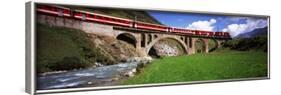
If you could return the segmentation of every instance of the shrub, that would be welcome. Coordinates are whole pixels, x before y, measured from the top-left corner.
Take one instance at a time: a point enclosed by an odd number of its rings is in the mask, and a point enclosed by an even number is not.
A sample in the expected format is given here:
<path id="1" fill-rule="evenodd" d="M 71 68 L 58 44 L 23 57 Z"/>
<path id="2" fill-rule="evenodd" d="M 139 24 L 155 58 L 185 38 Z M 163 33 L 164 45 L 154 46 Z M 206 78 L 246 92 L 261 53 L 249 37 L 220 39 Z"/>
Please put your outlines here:
<path id="1" fill-rule="evenodd" d="M 230 40 L 226 42 L 223 46 L 227 48 L 229 48 L 233 50 L 245 51 L 254 50 L 262 51 L 267 52 L 267 37 L 265 36 L 257 36 L 259 37 L 247 38 L 243 38 Z"/>
<path id="2" fill-rule="evenodd" d="M 76 69 L 85 68 L 90 66 L 90 64 L 86 62 L 81 60 L 80 58 L 76 57 L 64 57 L 63 60 L 60 61 L 55 63 L 49 63 L 52 65 L 48 66 L 46 67 L 48 67 L 52 70 L 54 71 L 63 70 L 69 70 Z"/>
<path id="3" fill-rule="evenodd" d="M 41 64 L 36 64 L 36 67 L 37 73 L 41 73 L 53 71 L 49 68 L 48 64 L 44 63 L 39 63 Z"/>

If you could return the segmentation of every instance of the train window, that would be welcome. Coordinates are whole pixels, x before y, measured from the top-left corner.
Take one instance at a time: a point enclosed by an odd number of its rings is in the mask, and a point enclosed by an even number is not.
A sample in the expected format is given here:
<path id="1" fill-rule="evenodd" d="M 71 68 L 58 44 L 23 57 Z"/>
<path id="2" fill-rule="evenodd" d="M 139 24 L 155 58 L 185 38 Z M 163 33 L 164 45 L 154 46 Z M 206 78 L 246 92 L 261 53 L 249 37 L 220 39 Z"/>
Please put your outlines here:
<path id="1" fill-rule="evenodd" d="M 121 20 L 119 21 L 122 23 L 127 23 L 127 21 Z"/>
<path id="2" fill-rule="evenodd" d="M 147 24 L 143 24 L 150 27 L 152 26 L 148 24 Z"/>
<path id="3" fill-rule="evenodd" d="M 121 22 L 122 24 L 122 21 L 117 19 L 113 19 L 113 21 L 117 22 Z"/>
<path id="4" fill-rule="evenodd" d="M 123 22 L 129 24 L 131 22 L 127 21 L 125 21 Z"/>
<path id="5" fill-rule="evenodd" d="M 50 7 L 50 10 L 54 11 L 54 8 L 52 7 Z"/>
<path id="6" fill-rule="evenodd" d="M 86 17 L 90 17 L 90 16 L 87 12 Z"/>
<path id="7" fill-rule="evenodd" d="M 118 21 L 122 23 L 128 23 L 126 21 L 120 20 Z"/>
<path id="8" fill-rule="evenodd" d="M 116 18 L 117 22 L 124 23 L 126 22 L 122 20 L 117 20 Z"/>
<path id="9" fill-rule="evenodd" d="M 48 10 L 52 10 L 52 7 L 46 6 L 44 7 Z"/>
<path id="10" fill-rule="evenodd" d="M 109 18 L 105 17 L 104 18 L 104 19 L 109 20 L 111 20 Z"/>
<path id="11" fill-rule="evenodd" d="M 111 21 L 118 22 L 116 19 L 112 19 L 111 17 Z"/>
<path id="12" fill-rule="evenodd" d="M 100 19 L 100 16 L 96 16 L 97 19 Z"/>
<path id="13" fill-rule="evenodd" d="M 111 21 L 111 19 L 106 17 L 104 17 L 105 20 L 110 21 Z"/>
<path id="14" fill-rule="evenodd" d="M 90 14 L 89 16 L 90 18 L 94 18 L 93 14 Z"/>
<path id="15" fill-rule="evenodd" d="M 112 21 L 112 19 L 110 18 L 106 18 L 107 20 Z"/>
<path id="16" fill-rule="evenodd" d="M 123 20 L 119 20 L 119 22 L 123 23 L 127 23 L 127 22 Z"/>
<path id="17" fill-rule="evenodd" d="M 52 11 L 56 11 L 56 8 L 52 7 L 51 9 Z"/>
<path id="18" fill-rule="evenodd" d="M 127 21 L 125 22 L 128 24 L 132 23 L 133 22 Z"/>
<path id="19" fill-rule="evenodd" d="M 63 13 L 68 14 L 70 14 L 70 11 L 65 9 L 64 8 Z"/>
<path id="20" fill-rule="evenodd" d="M 38 6 L 38 8 L 42 9 L 46 9 L 46 7 L 44 6 Z"/>
<path id="21" fill-rule="evenodd" d="M 80 16 L 81 16 L 81 13 L 75 13 L 75 15 Z"/>
<path id="22" fill-rule="evenodd" d="M 122 21 L 123 23 L 127 23 L 128 24 L 130 22 L 123 20 Z"/>
<path id="23" fill-rule="evenodd" d="M 43 6 L 40 8 L 48 10 L 49 8 L 47 6 Z"/>
<path id="24" fill-rule="evenodd" d="M 43 6 L 39 6 L 36 8 L 43 8 Z"/>
<path id="25" fill-rule="evenodd" d="M 149 27 L 151 27 L 151 25 L 145 24 L 143 24 Z"/>
<path id="26" fill-rule="evenodd" d="M 89 15 L 90 18 L 94 18 L 94 15 L 92 14 Z"/>
<path id="27" fill-rule="evenodd" d="M 103 19 L 105 18 L 100 16 L 100 19 L 104 20 Z"/>
<path id="28" fill-rule="evenodd" d="M 83 13 L 79 13 L 79 16 L 83 16 Z"/>
<path id="29" fill-rule="evenodd" d="M 121 22 L 121 20 L 116 19 L 112 19 L 112 21 L 119 22 Z"/>

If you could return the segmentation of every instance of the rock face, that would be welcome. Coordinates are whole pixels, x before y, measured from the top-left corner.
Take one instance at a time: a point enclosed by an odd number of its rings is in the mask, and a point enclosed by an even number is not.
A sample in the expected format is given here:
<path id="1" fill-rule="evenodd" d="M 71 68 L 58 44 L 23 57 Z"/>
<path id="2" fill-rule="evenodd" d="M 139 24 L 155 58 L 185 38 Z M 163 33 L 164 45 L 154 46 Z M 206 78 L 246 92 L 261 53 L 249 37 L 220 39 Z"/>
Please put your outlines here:
<path id="1" fill-rule="evenodd" d="M 159 55 L 164 56 L 162 55 L 167 56 L 174 56 L 178 55 L 177 47 L 174 46 L 174 47 L 168 45 L 163 43 L 162 43 L 155 45 L 154 48 L 158 48 L 156 50 Z"/>
<path id="2" fill-rule="evenodd" d="M 152 62 L 152 58 L 150 57 L 133 57 L 129 58 L 125 61 L 128 62 L 136 62 L 140 64 L 146 64 Z"/>
<path id="3" fill-rule="evenodd" d="M 185 50 L 181 43 L 176 40 L 172 39 L 171 39 L 167 38 L 169 39 L 164 39 L 160 40 L 156 43 L 153 46 L 150 50 L 149 53 L 150 56 L 154 57 L 158 58 L 156 57 L 167 56 L 177 56 L 181 55 L 186 54 Z"/>
<path id="4" fill-rule="evenodd" d="M 153 46 L 153 47 L 155 50 L 157 55 L 160 56 L 175 56 L 179 55 L 179 50 L 176 46 L 172 46 L 165 43 L 158 43 Z"/>
<path id="5" fill-rule="evenodd" d="M 94 34 L 90 35 L 91 39 L 91 40 L 95 46 L 94 48 L 96 48 L 105 56 L 102 56 L 108 58 L 105 60 L 112 60 L 111 63 L 100 63 L 103 65 L 108 65 L 117 64 L 119 62 L 123 62 L 127 61 L 128 58 L 133 57 L 138 57 L 140 55 L 139 52 L 137 52 L 133 46 L 123 41 L 118 40 L 111 37 L 104 36 L 92 35 Z"/>
<path id="6" fill-rule="evenodd" d="M 144 67 L 146 65 L 152 62 L 153 59 L 150 57 L 130 57 L 132 58 L 128 58 L 126 62 L 129 63 L 137 63 L 137 64 L 136 68 L 134 68 L 124 73 L 124 76 L 128 77 L 132 77 L 136 75 L 135 74 L 139 71 L 140 71 L 140 69 Z"/>

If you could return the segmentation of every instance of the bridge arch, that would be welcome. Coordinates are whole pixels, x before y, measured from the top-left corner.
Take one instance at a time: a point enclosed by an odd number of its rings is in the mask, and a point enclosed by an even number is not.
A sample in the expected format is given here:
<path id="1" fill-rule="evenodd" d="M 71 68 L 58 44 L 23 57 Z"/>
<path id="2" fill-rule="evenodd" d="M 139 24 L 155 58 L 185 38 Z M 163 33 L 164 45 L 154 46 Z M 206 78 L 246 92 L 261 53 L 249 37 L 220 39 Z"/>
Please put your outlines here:
<path id="1" fill-rule="evenodd" d="M 168 37 L 159 37 L 151 41 L 152 42 L 148 44 L 146 48 L 146 54 L 148 54 L 151 49 L 155 44 L 161 40 L 170 39 L 177 41 L 183 48 L 184 49 L 184 53 L 187 54 L 188 54 L 187 46 L 183 41 L 176 37 L 166 36 Z"/>
<path id="2" fill-rule="evenodd" d="M 219 49 L 220 44 L 218 40 L 214 39 L 209 39 L 208 42 L 209 48 L 209 52 L 211 52 L 217 49 L 218 47 Z"/>
<path id="3" fill-rule="evenodd" d="M 129 33 L 121 33 L 117 35 L 116 38 L 118 40 L 124 41 L 132 45 L 136 48 L 136 42 L 137 42 L 136 38 L 133 34 Z"/>
<path id="4" fill-rule="evenodd" d="M 205 40 L 201 38 L 196 38 L 198 39 L 195 39 L 194 43 L 194 47 L 195 53 L 204 53 L 208 52 L 208 42 Z"/>

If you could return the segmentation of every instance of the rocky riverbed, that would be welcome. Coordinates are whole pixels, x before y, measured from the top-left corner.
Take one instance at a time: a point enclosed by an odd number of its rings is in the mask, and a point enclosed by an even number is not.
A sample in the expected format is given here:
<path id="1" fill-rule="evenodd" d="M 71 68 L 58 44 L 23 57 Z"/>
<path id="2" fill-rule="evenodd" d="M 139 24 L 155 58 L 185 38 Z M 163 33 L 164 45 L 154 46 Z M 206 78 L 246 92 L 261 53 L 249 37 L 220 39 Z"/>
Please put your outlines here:
<path id="1" fill-rule="evenodd" d="M 119 80 L 128 79 L 126 78 L 132 77 L 136 74 L 138 70 L 137 71 L 138 68 L 151 62 L 153 60 L 149 57 L 131 57 L 133 58 L 128 58 L 126 62 L 113 65 L 103 66 L 98 67 L 94 68 L 89 68 L 85 69 L 68 71 L 55 73 L 50 73 L 38 75 L 37 80 L 37 87 L 39 90 L 56 89 L 66 88 L 81 87 L 87 87 L 92 86 L 90 87 L 101 86 L 110 86 L 119 84 Z"/>

